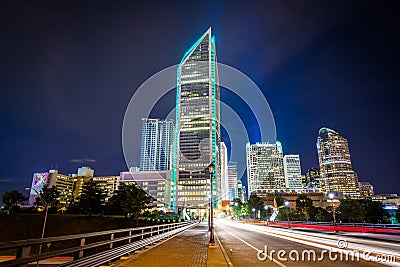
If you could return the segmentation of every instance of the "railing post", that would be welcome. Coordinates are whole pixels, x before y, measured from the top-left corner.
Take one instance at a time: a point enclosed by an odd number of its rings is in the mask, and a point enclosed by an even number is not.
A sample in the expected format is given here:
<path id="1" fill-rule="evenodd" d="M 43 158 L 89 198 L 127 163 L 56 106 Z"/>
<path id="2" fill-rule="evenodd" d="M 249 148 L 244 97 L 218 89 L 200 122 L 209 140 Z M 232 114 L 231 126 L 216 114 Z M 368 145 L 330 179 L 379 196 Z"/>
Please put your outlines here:
<path id="1" fill-rule="evenodd" d="M 81 250 L 75 255 L 74 259 L 75 257 L 75 261 L 76 260 L 83 257 L 84 251 L 85 250 Z M 81 238 L 80 241 L 80 247 L 83 247 L 85 244 L 85 238 Z"/>
<path id="2" fill-rule="evenodd" d="M 141 239 L 144 239 L 144 229 L 142 229 L 142 232 Z"/>
<path id="3" fill-rule="evenodd" d="M 25 246 L 23 247 L 18 247 L 16 258 L 21 258 L 28 257 L 30 254 L 31 246 Z M 19 266 L 26 267 L 29 265 L 25 264 L 23 265 L 21 265 Z"/>
<path id="4" fill-rule="evenodd" d="M 149 236 L 153 236 L 153 227 L 151 227 L 150 230 L 151 234 L 150 232 L 151 235 Z"/>
<path id="5" fill-rule="evenodd" d="M 132 235 L 132 231 L 130 229 L 129 233 L 129 237 Z M 128 241 L 128 243 L 131 243 L 131 238 L 129 238 Z"/>
<path id="6" fill-rule="evenodd" d="M 110 236 L 110 240 L 112 241 L 114 239 L 114 234 L 113 232 Z M 113 242 L 111 242 L 110 245 L 109 244 L 109 249 L 112 249 L 113 247 Z"/>

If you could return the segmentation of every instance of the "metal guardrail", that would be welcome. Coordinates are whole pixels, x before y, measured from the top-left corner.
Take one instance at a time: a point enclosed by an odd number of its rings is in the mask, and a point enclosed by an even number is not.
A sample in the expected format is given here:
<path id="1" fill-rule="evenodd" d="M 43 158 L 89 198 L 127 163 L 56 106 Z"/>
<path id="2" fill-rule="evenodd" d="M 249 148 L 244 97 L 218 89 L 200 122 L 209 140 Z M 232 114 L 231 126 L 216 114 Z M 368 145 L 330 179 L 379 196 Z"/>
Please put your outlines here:
<path id="1" fill-rule="evenodd" d="M 141 248 L 194 226 L 197 222 L 184 222 L 182 223 L 176 223 L 143 227 L 98 232 L 64 236 L 14 241 L 4 243 L 0 243 L 0 251 L 9 250 L 16 250 L 16 259 L 0 262 L 0 267 L 25 266 L 29 263 L 47 259 L 58 256 L 69 255 L 73 255 L 74 260 L 61 266 L 95 266 L 107 262 Z M 41 254 L 35 254 L 31 255 L 31 249 L 35 246 L 42 244 L 53 243 L 62 243 L 68 241 L 72 243 L 76 242 L 80 245 L 72 245 L 69 247 L 46 252 Z M 96 251 L 89 255 L 88 251 L 97 249 L 103 252 Z M 95 238 L 106 238 L 106 240 L 96 241 Z M 95 239 L 91 243 L 89 239 Z"/>
<path id="2" fill-rule="evenodd" d="M 379 228 L 396 229 L 400 229 L 400 224 L 382 224 L 362 223 L 337 223 L 334 225 L 339 226 L 353 226 L 358 227 L 375 228 Z M 300 221 L 290 221 L 291 224 L 304 224 L 317 225 L 321 225 L 332 226 L 333 224 L 333 222 L 320 222 Z M 277 221 L 277 222 L 281 223 L 285 223 L 288 221 Z"/>

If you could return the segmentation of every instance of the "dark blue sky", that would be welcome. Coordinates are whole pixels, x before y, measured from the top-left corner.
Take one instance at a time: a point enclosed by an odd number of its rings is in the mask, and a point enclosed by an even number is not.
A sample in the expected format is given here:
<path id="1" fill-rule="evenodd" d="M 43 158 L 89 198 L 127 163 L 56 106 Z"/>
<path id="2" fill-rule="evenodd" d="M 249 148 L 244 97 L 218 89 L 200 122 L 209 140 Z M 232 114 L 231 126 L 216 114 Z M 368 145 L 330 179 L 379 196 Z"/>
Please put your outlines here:
<path id="1" fill-rule="evenodd" d="M 126 169 L 121 146 L 121 130 L 124 113 L 131 97 L 138 86 L 152 75 L 164 68 L 178 63 L 186 50 L 211 25 L 216 36 L 218 60 L 244 72 L 263 90 L 275 117 L 278 139 L 282 142 L 285 153 L 300 153 L 303 171 L 317 165 L 316 136 L 322 126 L 330 127 L 349 139 L 353 165 L 361 181 L 371 181 L 379 193 L 400 192 L 400 182 L 397 170 L 399 144 L 397 140 L 397 92 L 400 88 L 399 64 L 400 58 L 399 1 L 250 1 L 186 2 L 150 2 L 136 5 L 133 1 L 0 1 L 0 87 L 1 91 L 0 120 L 1 125 L 0 138 L 0 193 L 12 189 L 22 189 L 30 184 L 33 172 L 56 167 L 63 173 L 75 172 L 78 166 L 87 165 L 95 169 L 96 175 L 110 175 Z"/>

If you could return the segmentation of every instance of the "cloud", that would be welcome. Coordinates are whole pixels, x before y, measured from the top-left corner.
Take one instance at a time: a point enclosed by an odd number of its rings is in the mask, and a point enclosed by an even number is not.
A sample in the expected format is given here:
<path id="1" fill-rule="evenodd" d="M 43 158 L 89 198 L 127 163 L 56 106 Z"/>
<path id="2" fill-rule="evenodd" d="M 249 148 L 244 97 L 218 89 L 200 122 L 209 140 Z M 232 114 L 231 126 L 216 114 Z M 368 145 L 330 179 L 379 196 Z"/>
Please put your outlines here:
<path id="1" fill-rule="evenodd" d="M 0 179 L 0 182 L 15 182 L 15 180 L 7 178 L 3 179 Z"/>
<path id="2" fill-rule="evenodd" d="M 75 163 L 93 163 L 97 161 L 94 159 L 80 158 L 82 159 L 71 159 L 70 162 Z"/>

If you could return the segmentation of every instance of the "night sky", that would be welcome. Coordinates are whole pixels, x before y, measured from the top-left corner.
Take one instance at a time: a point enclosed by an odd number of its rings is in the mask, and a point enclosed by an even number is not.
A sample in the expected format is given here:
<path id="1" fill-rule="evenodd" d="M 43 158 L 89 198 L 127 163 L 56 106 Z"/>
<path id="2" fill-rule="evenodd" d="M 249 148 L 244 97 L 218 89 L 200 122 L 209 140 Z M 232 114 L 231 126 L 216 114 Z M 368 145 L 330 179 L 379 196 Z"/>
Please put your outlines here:
<path id="1" fill-rule="evenodd" d="M 132 1 L 0 1 L 0 87 L 1 91 L 0 126 L 0 195 L 6 190 L 21 189 L 30 185 L 33 172 L 58 168 L 61 173 L 74 173 L 79 166 L 86 165 L 95 169 L 95 175 L 117 175 L 126 168 L 121 143 L 121 130 L 125 110 L 136 89 L 147 79 L 160 70 L 178 63 L 187 49 L 211 26 L 216 37 L 218 61 L 236 68 L 248 75 L 263 92 L 274 114 L 278 138 L 283 144 L 284 153 L 300 154 L 303 173 L 309 168 L 318 165 L 316 140 L 319 128 L 324 126 L 334 129 L 349 140 L 353 166 L 361 181 L 371 181 L 377 193 L 400 193 L 400 178 L 397 169 L 399 147 L 397 97 L 400 86 L 400 21 L 398 1 L 221 1 L 214 3 L 205 1 L 157 2 L 148 1 L 144 4 L 136 4 Z"/>

